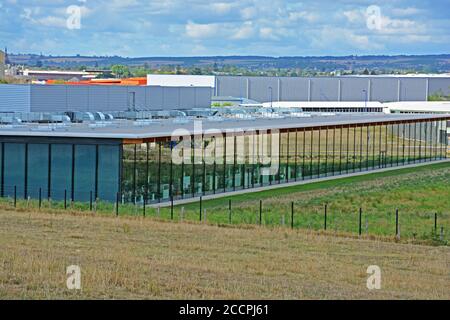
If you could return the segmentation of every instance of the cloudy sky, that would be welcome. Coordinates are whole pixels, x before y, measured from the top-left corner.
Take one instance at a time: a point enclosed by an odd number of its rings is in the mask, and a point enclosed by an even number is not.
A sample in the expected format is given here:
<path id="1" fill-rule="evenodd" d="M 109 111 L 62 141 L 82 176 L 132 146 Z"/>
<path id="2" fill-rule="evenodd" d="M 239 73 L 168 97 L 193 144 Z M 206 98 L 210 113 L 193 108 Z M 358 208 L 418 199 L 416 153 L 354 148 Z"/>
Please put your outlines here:
<path id="1" fill-rule="evenodd" d="M 245 55 L 296 56 L 314 55 L 417 54 L 450 53 L 450 0 L 375 0 L 371 1 L 333 0 L 300 1 L 284 0 L 221 0 L 216 2 L 209 0 L 9 0 L 0 0 L 0 47 L 7 46 L 10 52 L 41 52 L 45 54 L 119 55 L 132 57 L 147 56 Z"/>

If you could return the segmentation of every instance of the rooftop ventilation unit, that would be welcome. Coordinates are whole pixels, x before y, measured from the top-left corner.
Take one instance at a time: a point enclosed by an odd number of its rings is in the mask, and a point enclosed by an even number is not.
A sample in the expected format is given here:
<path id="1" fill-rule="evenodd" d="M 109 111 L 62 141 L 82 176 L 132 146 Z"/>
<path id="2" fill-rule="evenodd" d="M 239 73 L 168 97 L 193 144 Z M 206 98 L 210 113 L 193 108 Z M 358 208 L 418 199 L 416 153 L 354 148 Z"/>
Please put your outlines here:
<path id="1" fill-rule="evenodd" d="M 194 109 L 190 110 L 186 110 L 185 113 L 187 116 L 194 117 L 199 117 L 206 118 L 214 115 L 218 113 L 218 111 L 217 110 L 205 109 Z"/>
<path id="2" fill-rule="evenodd" d="M 130 120 L 149 119 L 153 118 L 152 117 L 152 113 L 148 111 L 120 111 L 118 112 L 112 112 L 108 115 L 112 117 L 112 118 Z"/>
<path id="3" fill-rule="evenodd" d="M 91 122 L 95 121 L 95 118 L 93 113 L 89 112 L 74 112 L 72 118 L 72 122 Z"/>
<path id="4" fill-rule="evenodd" d="M 96 112 L 95 111 L 94 116 L 95 121 L 105 121 L 106 119 L 105 115 L 101 112 Z"/>
<path id="5" fill-rule="evenodd" d="M 22 120 L 18 118 L 10 116 L 4 116 L 0 117 L 0 124 L 15 125 L 22 124 Z"/>

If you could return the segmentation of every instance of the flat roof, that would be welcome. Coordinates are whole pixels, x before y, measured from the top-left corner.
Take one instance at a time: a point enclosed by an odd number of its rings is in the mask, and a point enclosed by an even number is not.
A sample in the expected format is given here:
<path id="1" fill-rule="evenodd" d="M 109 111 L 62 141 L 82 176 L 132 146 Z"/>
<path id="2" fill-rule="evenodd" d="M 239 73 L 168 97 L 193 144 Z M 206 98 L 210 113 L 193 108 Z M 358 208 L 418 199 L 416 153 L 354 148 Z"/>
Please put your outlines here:
<path id="1" fill-rule="evenodd" d="M 349 125 L 399 122 L 425 120 L 450 120 L 450 115 L 412 114 L 338 114 L 340 115 L 301 117 L 271 118 L 239 119 L 234 118 L 206 119 L 174 119 L 139 121 L 117 120 L 108 123 L 86 123 L 59 125 L 26 124 L 18 125 L 6 125 L 0 126 L 0 138 L 5 136 L 67 138 L 143 139 L 150 138 L 158 138 L 176 136 L 184 136 L 198 134 L 211 134 L 213 130 L 223 132 L 237 133 L 245 131 L 262 130 L 274 130 Z"/>
<path id="2" fill-rule="evenodd" d="M 415 112 L 425 112 L 432 113 L 437 112 L 442 113 L 446 113 L 450 114 L 450 101 L 423 102 L 419 101 L 412 101 L 408 102 L 404 101 L 402 102 L 398 102 L 384 103 L 383 105 L 388 108 L 392 111 Z"/>
<path id="3" fill-rule="evenodd" d="M 275 101 L 271 102 L 264 102 L 260 104 L 264 107 L 270 107 L 272 104 L 272 107 L 277 108 L 279 107 L 284 108 L 294 107 L 295 108 L 366 108 L 386 108 L 386 106 L 380 102 L 376 101 L 322 101 Z"/>

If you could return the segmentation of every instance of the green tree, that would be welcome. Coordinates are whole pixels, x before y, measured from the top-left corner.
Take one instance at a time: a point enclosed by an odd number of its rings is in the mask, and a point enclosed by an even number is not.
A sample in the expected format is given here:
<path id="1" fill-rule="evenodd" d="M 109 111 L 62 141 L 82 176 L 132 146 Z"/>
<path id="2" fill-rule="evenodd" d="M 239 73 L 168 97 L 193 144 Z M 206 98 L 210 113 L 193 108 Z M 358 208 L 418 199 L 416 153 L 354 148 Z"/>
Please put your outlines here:
<path id="1" fill-rule="evenodd" d="M 123 65 L 115 65 L 111 67 L 111 70 L 113 74 L 117 78 L 126 78 L 131 76 L 131 73 L 128 67 Z"/>

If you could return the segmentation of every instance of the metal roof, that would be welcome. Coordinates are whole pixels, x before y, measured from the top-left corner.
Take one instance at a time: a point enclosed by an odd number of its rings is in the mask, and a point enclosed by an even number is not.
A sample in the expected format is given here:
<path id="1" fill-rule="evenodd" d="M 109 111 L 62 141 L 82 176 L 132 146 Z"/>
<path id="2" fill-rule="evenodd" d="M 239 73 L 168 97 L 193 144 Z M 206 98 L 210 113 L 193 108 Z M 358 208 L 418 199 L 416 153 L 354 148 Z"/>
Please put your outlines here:
<path id="1" fill-rule="evenodd" d="M 48 125 L 36 124 L 27 124 L 7 126 L 0 126 L 0 136 L 47 137 L 80 138 L 136 139 L 155 138 L 204 134 L 210 134 L 215 131 L 235 133 L 246 131 L 261 130 L 267 130 L 322 127 L 327 126 L 340 126 L 360 124 L 383 123 L 424 120 L 450 120 L 450 115 L 410 114 L 339 114 L 337 115 L 304 117 L 268 118 L 241 119 L 231 118 L 191 119 L 186 118 L 136 121 L 120 121 L 72 124 L 52 124 Z"/>
<path id="2" fill-rule="evenodd" d="M 409 102 L 400 102 L 384 103 L 383 105 L 388 108 L 392 111 L 411 112 L 437 113 L 446 113 L 450 114 L 450 101 L 423 102 L 419 101 L 411 101 Z"/>

